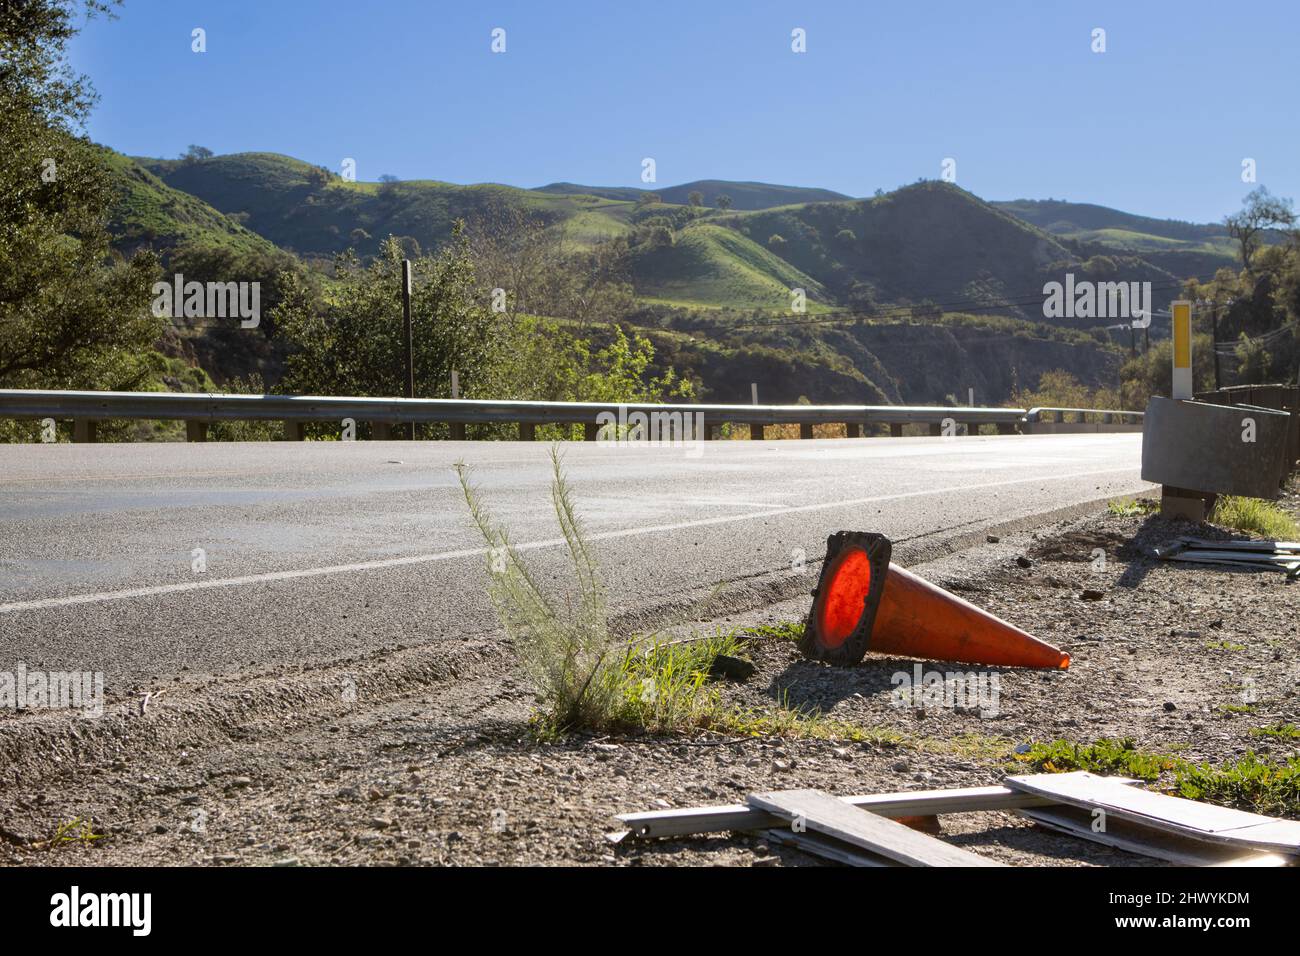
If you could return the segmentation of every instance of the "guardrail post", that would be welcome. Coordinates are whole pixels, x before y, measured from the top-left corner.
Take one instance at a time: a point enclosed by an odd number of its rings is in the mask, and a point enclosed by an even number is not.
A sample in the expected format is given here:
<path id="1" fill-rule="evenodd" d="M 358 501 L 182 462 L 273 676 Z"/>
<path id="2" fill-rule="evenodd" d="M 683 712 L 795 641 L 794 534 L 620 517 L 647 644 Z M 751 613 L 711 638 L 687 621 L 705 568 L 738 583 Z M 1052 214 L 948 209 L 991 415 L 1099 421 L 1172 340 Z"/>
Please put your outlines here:
<path id="1" fill-rule="evenodd" d="M 305 440 L 305 423 L 298 421 L 284 421 L 283 426 L 284 441 L 301 441 Z"/>
<path id="2" fill-rule="evenodd" d="M 208 435 L 208 423 L 202 421 L 188 420 L 185 422 L 186 428 L 186 438 L 187 442 L 206 442 Z"/>
<path id="3" fill-rule="evenodd" d="M 450 440 L 457 441 L 466 441 L 465 428 L 465 424 L 461 422 L 449 422 L 450 436 Z"/>
<path id="4" fill-rule="evenodd" d="M 890 437 L 899 438 L 903 437 L 903 423 L 889 423 Z"/>
<path id="5" fill-rule="evenodd" d="M 600 424 L 593 422 L 586 422 L 583 427 L 584 429 L 584 441 L 594 442 L 599 439 Z"/>
<path id="6" fill-rule="evenodd" d="M 751 423 L 749 427 L 750 429 L 750 440 L 756 441 L 760 441 L 764 440 L 764 426 L 760 424 L 753 424 Z"/>
<path id="7" fill-rule="evenodd" d="M 859 438 L 863 437 L 863 427 L 861 423 L 851 422 L 845 424 L 847 438 Z"/>
<path id="8" fill-rule="evenodd" d="M 929 431 L 929 435 L 932 437 L 942 437 L 942 423 L 932 422 L 928 425 Z"/>
<path id="9" fill-rule="evenodd" d="M 1014 423 L 1006 422 L 1000 422 L 996 424 L 997 433 L 1000 435 L 1014 435 L 1016 432 Z"/>
<path id="10" fill-rule="evenodd" d="M 377 441 L 391 441 L 393 436 L 393 427 L 391 423 L 387 422 L 371 422 L 371 439 Z"/>
<path id="11" fill-rule="evenodd" d="M 87 419 L 75 419 L 73 423 L 73 441 L 79 443 L 93 443 L 97 442 L 97 431 L 98 421 Z"/>
<path id="12" fill-rule="evenodd" d="M 800 423 L 800 439 L 811 439 L 814 437 L 813 430 L 813 425 L 810 423 Z"/>
<path id="13" fill-rule="evenodd" d="M 536 424 L 527 422 L 519 422 L 519 441 L 536 441 Z"/>

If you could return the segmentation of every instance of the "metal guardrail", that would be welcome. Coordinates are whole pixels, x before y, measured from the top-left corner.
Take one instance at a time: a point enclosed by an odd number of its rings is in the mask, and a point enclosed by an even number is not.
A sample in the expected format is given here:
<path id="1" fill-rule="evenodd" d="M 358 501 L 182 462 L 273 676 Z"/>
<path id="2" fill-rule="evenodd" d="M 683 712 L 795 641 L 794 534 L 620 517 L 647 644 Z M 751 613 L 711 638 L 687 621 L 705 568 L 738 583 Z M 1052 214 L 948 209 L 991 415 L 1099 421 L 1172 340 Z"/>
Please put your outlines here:
<path id="1" fill-rule="evenodd" d="M 1087 415 L 1095 417 L 1101 416 L 1101 424 L 1142 424 L 1144 412 L 1124 410 L 1053 407 L 1033 407 L 1025 414 L 1025 422 L 1063 422 L 1065 414 L 1074 414 L 1080 416 L 1080 422 L 1084 421 L 1083 416 Z"/>
<path id="2" fill-rule="evenodd" d="M 0 418 L 73 420 L 75 441 L 94 441 L 96 422 L 113 419 L 185 420 L 189 440 L 204 441 L 208 424 L 217 421 L 283 421 L 287 437 L 302 439 L 304 425 L 314 422 L 368 421 L 379 438 L 390 437 L 392 426 L 408 422 L 450 424 L 453 438 L 463 438 L 465 424 L 518 423 L 522 440 L 534 438 L 536 424 L 583 423 L 587 438 L 595 440 L 601 414 L 613 414 L 620 422 L 637 413 L 649 416 L 701 415 L 708 426 L 701 437 L 710 439 L 712 428 L 727 423 L 751 426 L 751 437 L 761 437 L 762 426 L 798 424 L 803 438 L 811 438 L 814 424 L 846 424 L 849 437 L 859 437 L 867 425 L 888 424 L 891 435 L 901 436 L 904 424 L 927 424 L 931 434 L 941 434 L 944 423 L 964 424 L 973 435 L 982 424 L 995 425 L 1001 434 L 1010 434 L 1041 420 L 1043 413 L 1096 410 L 926 406 L 670 404 L 519 401 L 142 392 L 0 390 Z M 1108 412 L 1102 414 L 1140 417 L 1140 412 Z"/>

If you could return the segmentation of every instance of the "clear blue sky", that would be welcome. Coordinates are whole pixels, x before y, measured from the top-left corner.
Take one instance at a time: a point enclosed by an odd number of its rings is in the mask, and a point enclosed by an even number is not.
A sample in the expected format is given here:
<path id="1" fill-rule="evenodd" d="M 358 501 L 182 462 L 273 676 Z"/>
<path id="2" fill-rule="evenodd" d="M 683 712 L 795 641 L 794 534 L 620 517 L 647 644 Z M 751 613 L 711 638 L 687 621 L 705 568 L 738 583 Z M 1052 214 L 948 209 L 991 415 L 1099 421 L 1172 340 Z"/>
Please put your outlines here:
<path id="1" fill-rule="evenodd" d="M 72 47 L 72 65 L 90 75 L 102 98 L 88 129 L 93 138 L 128 154 L 174 157 L 192 142 L 225 152 L 273 150 L 337 169 L 344 156 L 356 158 L 358 179 L 375 180 L 382 174 L 465 183 L 490 181 L 528 187 L 564 180 L 594 185 L 640 185 L 641 158 L 656 159 L 660 187 L 701 178 L 753 180 L 830 188 L 858 197 L 938 174 L 944 157 L 955 158 L 958 184 L 987 199 L 1052 198 L 1101 203 L 1137 213 L 1199 221 L 1219 221 L 1252 187 L 1241 181 L 1241 160 L 1256 159 L 1259 183 L 1300 201 L 1300 85 L 1296 72 L 1300 6 L 1293 0 L 1180 0 L 969 2 L 744 2 L 740 0 L 451 3 L 423 0 L 127 0 L 119 20 L 93 22 Z M 193 27 L 207 30 L 207 53 L 190 52 Z M 806 29 L 807 53 L 791 53 L 791 29 Z M 491 30 L 506 29 L 506 53 L 491 53 Z M 1091 33 L 1105 28 L 1107 52 L 1093 54 Z"/>

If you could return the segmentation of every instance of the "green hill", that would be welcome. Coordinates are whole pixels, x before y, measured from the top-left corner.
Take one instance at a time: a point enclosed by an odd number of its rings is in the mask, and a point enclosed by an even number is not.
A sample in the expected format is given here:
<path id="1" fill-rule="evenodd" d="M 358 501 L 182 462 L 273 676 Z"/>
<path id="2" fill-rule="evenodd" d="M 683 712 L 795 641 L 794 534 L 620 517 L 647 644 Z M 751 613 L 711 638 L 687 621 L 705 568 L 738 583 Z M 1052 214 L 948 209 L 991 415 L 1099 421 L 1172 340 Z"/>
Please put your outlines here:
<path id="1" fill-rule="evenodd" d="M 204 201 L 188 192 L 170 187 L 157 176 L 129 158 L 105 148 L 103 158 L 118 197 L 110 217 L 110 230 L 117 248 L 125 252 L 146 246 L 165 252 L 182 245 L 193 244 L 225 248 L 237 252 L 275 252 L 274 244 L 220 212 Z"/>
<path id="2" fill-rule="evenodd" d="M 203 211 L 232 234 L 226 241 L 249 241 L 239 223 L 280 247 L 312 260 L 351 248 L 368 256 L 388 234 L 409 238 L 426 250 L 446 240 L 457 217 L 472 221 L 502 208 L 521 210 L 563 230 L 580 247 L 628 235 L 650 218 L 666 221 L 673 231 L 673 243 L 634 244 L 628 266 L 641 300 L 695 307 L 789 308 L 791 288 L 807 289 L 812 308 L 937 304 L 940 308 L 981 310 L 1004 306 L 1007 314 L 1031 318 L 1041 316 L 1042 284 L 1070 270 L 1079 278 L 1121 278 L 1168 283 L 1198 256 L 1219 255 L 1213 228 L 1146 220 L 1098 207 L 1053 203 L 990 204 L 952 185 L 925 181 L 873 199 L 847 200 L 827 190 L 709 180 L 659 190 L 663 204 L 637 204 L 645 190 L 626 188 L 603 190 L 561 183 L 533 191 L 494 184 L 464 186 L 429 180 L 383 183 L 347 182 L 305 162 L 274 153 L 243 153 L 198 160 L 137 160 L 154 185 L 202 201 L 177 212 L 191 219 Z M 1051 220 L 1062 231 L 1066 212 L 1080 221 L 1067 228 L 1096 227 L 1091 245 L 1082 247 L 1030 220 Z M 725 189 L 738 209 L 691 209 L 667 200 L 686 197 L 698 188 L 709 202 Z M 799 202 L 770 206 L 795 196 Z"/>
<path id="3" fill-rule="evenodd" d="M 1112 278 L 1169 283 L 1174 277 L 1136 256 L 1084 261 L 1053 236 L 955 186 L 938 182 L 921 182 L 873 199 L 783 207 L 759 212 L 719 216 L 711 220 L 760 243 L 821 284 L 833 299 L 846 305 L 933 304 L 946 311 L 996 308 L 1010 315 L 1041 319 L 1043 283 L 1072 271 L 1079 280 Z"/>
<path id="4" fill-rule="evenodd" d="M 716 207 L 719 194 L 731 198 L 733 210 L 757 210 L 798 203 L 836 201 L 850 198 L 841 193 L 819 188 L 787 186 L 745 181 L 699 180 L 693 182 L 661 188 L 611 187 L 593 187 L 567 183 L 556 183 L 541 187 L 535 191 L 565 195 L 585 194 L 632 202 L 651 192 L 658 194 L 665 203 L 687 205 L 692 191 L 701 192 L 705 207 Z"/>
<path id="5" fill-rule="evenodd" d="M 812 311 L 826 307 L 817 301 L 825 292 L 821 284 L 772 252 L 738 232 L 707 221 L 695 221 L 679 230 L 671 246 L 635 249 L 632 259 L 632 274 L 637 294 L 649 300 L 673 304 L 714 307 L 790 309 L 792 288 L 804 288 Z"/>
<path id="6" fill-rule="evenodd" d="M 1138 254 L 1151 263 L 1181 277 L 1208 276 L 1219 268 L 1236 266 L 1238 262 L 1238 246 L 1222 224 L 1201 224 L 1139 216 L 1099 205 L 1052 200 L 1021 200 L 995 202 L 991 204 L 1056 236 L 1096 245 L 1121 252 Z"/>
<path id="7" fill-rule="evenodd" d="M 707 180 L 658 190 L 662 203 L 645 203 L 644 190 L 556 184 L 533 191 L 495 184 L 459 185 L 430 180 L 379 183 L 349 182 L 305 162 L 273 153 L 246 153 L 195 160 L 135 160 L 109 153 L 108 161 L 123 191 L 113 226 L 122 243 L 173 246 L 197 243 L 243 251 L 289 250 L 311 262 L 351 247 L 367 256 L 391 233 L 431 250 L 449 237 L 453 222 L 510 210 L 538 217 L 583 247 L 625 238 L 616 249 L 660 351 L 659 360 L 698 376 L 705 394 L 720 400 L 745 401 L 749 382 L 761 380 L 773 400 L 934 402 L 973 386 L 984 401 L 1003 401 L 1016 383 L 1032 386 L 1044 370 L 1068 368 L 1089 386 L 1111 382 L 1122 354 L 1104 333 L 1079 331 L 1114 322 L 1085 319 L 1043 324 L 1043 284 L 1072 271 L 1077 280 L 1152 281 L 1159 309 L 1176 293 L 1178 275 L 1225 254 L 1219 228 L 1148 220 L 1101 207 L 1046 202 L 990 203 L 947 183 L 922 182 L 870 199 L 850 200 L 830 191 Z M 218 380 L 258 367 L 272 383 L 278 378 L 278 359 L 270 351 L 237 363 L 229 346 L 196 329 L 188 348 Z M 808 316 L 791 314 L 791 289 L 805 289 Z M 872 316 L 849 322 L 817 318 L 832 309 Z M 733 198 L 731 211 L 710 206 L 720 191 Z M 684 205 L 696 188 L 705 195 L 705 209 Z"/>
<path id="8" fill-rule="evenodd" d="M 274 153 L 242 153 L 191 162 L 141 159 L 137 161 L 174 188 L 190 193 L 225 214 L 240 217 L 248 227 L 283 248 L 308 257 L 325 257 L 352 247 L 364 255 L 376 252 L 379 242 L 390 234 L 414 239 L 423 248 L 431 248 L 447 239 L 456 218 L 470 219 L 503 204 L 526 210 L 550 222 L 563 223 L 574 239 L 590 244 L 625 232 L 634 204 L 581 195 L 551 195 L 494 184 L 464 186 L 428 180 L 387 183 L 346 182 L 300 160 Z"/>

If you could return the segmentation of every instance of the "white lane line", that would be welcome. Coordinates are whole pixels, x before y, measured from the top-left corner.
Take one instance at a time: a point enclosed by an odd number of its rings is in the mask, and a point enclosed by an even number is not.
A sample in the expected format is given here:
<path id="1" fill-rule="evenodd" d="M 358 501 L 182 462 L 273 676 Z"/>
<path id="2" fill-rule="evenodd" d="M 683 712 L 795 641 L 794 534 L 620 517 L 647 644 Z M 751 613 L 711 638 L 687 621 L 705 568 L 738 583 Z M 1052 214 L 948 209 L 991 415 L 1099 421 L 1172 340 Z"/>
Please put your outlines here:
<path id="1" fill-rule="evenodd" d="M 58 608 L 76 605 L 155 596 L 217 588 L 234 587 L 347 573 L 371 571 L 486 555 L 487 548 L 479 547 L 372 561 L 266 573 L 104 592 L 87 593 L 51 598 L 0 604 L 0 614 Z M 803 505 L 778 507 L 761 511 L 596 533 L 588 536 L 591 541 L 611 540 L 757 519 L 928 496 L 976 491 L 1038 482 L 1067 480 L 1108 474 L 1131 473 L 1136 469 L 1128 467 L 965 485 Z M 536 550 L 565 544 L 563 537 L 533 541 L 515 545 L 517 551 Z"/>

